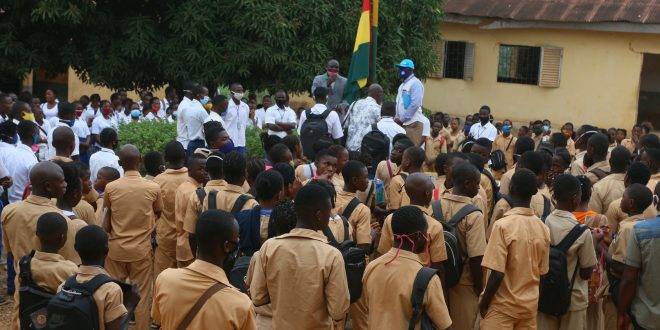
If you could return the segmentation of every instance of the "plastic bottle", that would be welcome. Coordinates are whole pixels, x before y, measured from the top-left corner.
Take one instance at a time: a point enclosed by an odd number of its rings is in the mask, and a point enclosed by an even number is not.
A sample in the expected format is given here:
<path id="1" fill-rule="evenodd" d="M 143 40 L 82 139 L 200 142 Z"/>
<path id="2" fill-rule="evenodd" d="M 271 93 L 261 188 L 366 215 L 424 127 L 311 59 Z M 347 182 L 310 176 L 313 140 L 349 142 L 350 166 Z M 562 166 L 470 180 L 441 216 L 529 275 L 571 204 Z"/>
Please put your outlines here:
<path id="1" fill-rule="evenodd" d="M 375 179 L 374 181 L 376 186 L 375 187 L 376 192 L 375 199 L 376 205 L 381 204 L 385 202 L 384 189 L 384 185 L 382 181 L 383 180 Z"/>

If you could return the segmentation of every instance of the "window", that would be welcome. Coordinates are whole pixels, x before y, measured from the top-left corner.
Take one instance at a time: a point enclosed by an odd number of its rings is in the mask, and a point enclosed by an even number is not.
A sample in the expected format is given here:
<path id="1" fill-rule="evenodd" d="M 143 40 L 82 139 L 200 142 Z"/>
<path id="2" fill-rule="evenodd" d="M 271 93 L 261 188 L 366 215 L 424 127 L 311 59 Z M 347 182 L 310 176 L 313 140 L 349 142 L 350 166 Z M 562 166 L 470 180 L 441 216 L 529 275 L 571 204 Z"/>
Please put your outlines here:
<path id="1" fill-rule="evenodd" d="M 500 45 L 498 73 L 497 80 L 499 82 L 524 84 L 537 85 L 539 82 L 539 75 L 541 59 L 541 47 L 518 46 L 506 45 Z"/>
<path id="2" fill-rule="evenodd" d="M 468 80 L 472 80 L 473 76 L 474 56 L 474 45 L 475 44 L 463 41 L 440 41 L 436 46 L 436 50 L 438 57 L 438 69 L 432 76 L 436 78 L 447 78 Z"/>

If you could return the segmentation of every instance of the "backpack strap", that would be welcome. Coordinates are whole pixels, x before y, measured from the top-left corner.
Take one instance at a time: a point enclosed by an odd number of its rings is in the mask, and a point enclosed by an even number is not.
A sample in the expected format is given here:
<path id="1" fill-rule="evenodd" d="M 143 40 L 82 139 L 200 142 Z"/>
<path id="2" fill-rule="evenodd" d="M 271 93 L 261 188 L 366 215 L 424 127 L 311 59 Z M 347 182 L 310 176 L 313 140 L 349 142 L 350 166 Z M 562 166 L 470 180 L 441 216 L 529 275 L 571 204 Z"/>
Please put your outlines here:
<path id="1" fill-rule="evenodd" d="M 492 174 L 488 170 L 484 169 L 483 171 L 482 169 L 482 173 L 488 177 L 491 183 L 493 190 L 493 195 L 495 201 L 497 198 L 497 194 L 499 191 L 499 186 L 498 186 L 496 181 Z"/>
<path id="2" fill-rule="evenodd" d="M 75 289 L 86 295 L 92 296 L 97 289 L 104 284 L 113 281 L 111 277 L 105 274 L 98 274 L 93 278 L 89 281 L 84 283 L 79 283 L 75 280 L 77 275 L 73 275 L 67 279 L 63 287 L 67 289 Z"/>
<path id="3" fill-rule="evenodd" d="M 508 151 L 508 149 L 512 143 L 512 142 L 514 139 L 514 137 L 512 137 L 507 145 L 505 149 L 505 151 Z"/>
<path id="4" fill-rule="evenodd" d="M 187 329 L 189 325 L 199 312 L 204 305 L 208 299 L 221 290 L 229 286 L 219 282 L 217 282 L 206 290 L 195 303 L 191 309 L 190 309 L 176 329 L 179 330 L 183 330 Z"/>
<path id="5" fill-rule="evenodd" d="M 392 178 L 393 176 L 393 171 L 391 166 L 391 162 L 388 158 L 388 160 L 386 160 L 387 170 L 388 168 L 389 177 Z"/>
<path id="6" fill-rule="evenodd" d="M 314 118 L 312 117 L 316 115 L 312 114 L 311 109 L 307 109 L 305 110 L 306 118 L 311 118 L 309 117 Z"/>
<path id="7" fill-rule="evenodd" d="M 349 240 L 349 222 L 347 217 L 341 216 L 342 222 L 343 222 L 344 234 L 344 241 Z"/>
<path id="8" fill-rule="evenodd" d="M 501 193 L 501 198 L 503 199 L 508 203 L 509 207 L 513 207 L 513 200 L 510 195 L 502 194 Z"/>
<path id="9" fill-rule="evenodd" d="M 545 220 L 550 213 L 551 211 L 551 202 L 549 198 L 547 196 L 543 195 L 542 194 L 543 200 L 543 211 L 541 219 L 545 222 Z"/>
<path id="10" fill-rule="evenodd" d="M 609 173 L 601 169 L 597 168 L 595 169 L 590 170 L 592 171 L 588 171 L 593 174 L 600 180 L 609 175 Z"/>
<path id="11" fill-rule="evenodd" d="M 412 308 L 413 309 L 411 318 L 409 322 L 408 330 L 415 330 L 416 321 L 423 312 L 423 302 L 424 298 L 428 285 L 433 277 L 437 274 L 437 270 L 432 268 L 423 267 L 418 271 L 414 281 L 413 286 L 411 298 Z"/>
<path id="12" fill-rule="evenodd" d="M 200 203 L 200 205 L 203 205 L 204 200 L 206 197 L 206 191 L 203 189 L 205 188 L 197 188 L 196 190 L 196 194 Z"/>
<path id="13" fill-rule="evenodd" d="M 324 235 L 325 235 L 329 242 L 332 246 L 337 247 L 339 246 L 339 242 L 336 239 L 329 227 L 330 226 L 325 226 L 323 230 L 322 231 Z"/>
<path id="14" fill-rule="evenodd" d="M 397 175 L 401 176 L 404 182 L 404 183 L 399 190 L 399 193 L 401 193 L 405 187 L 405 182 L 408 176 L 409 175 L 404 173 L 400 173 Z"/>
<path id="15" fill-rule="evenodd" d="M 244 194 L 240 196 L 239 196 L 237 200 L 235 202 L 232 208 L 230 213 L 235 214 L 236 214 L 241 211 L 247 202 L 248 200 L 253 199 L 250 195 Z"/>
<path id="16" fill-rule="evenodd" d="M 372 181 L 368 192 L 366 198 L 366 203 L 364 203 L 368 206 L 370 202 L 372 195 L 375 189 L 375 185 L 376 185 L 374 181 Z"/>
<path id="17" fill-rule="evenodd" d="M 32 250 L 30 253 L 22 257 L 19 262 L 19 277 L 21 280 L 21 284 L 26 285 L 30 285 L 34 283 L 33 280 L 31 270 L 31 261 L 35 253 L 35 250 Z"/>
<path id="18" fill-rule="evenodd" d="M 217 191 L 213 190 L 215 191 L 210 191 L 208 195 L 208 202 L 207 209 L 209 210 L 213 210 L 217 209 Z"/>
<path id="19" fill-rule="evenodd" d="M 554 247 L 566 253 L 568 250 L 583 233 L 587 230 L 588 226 L 583 224 L 576 224 L 571 231 Z"/>
<path id="20" fill-rule="evenodd" d="M 441 202 L 440 200 L 433 200 L 431 204 L 433 213 L 433 217 L 437 220 L 443 222 L 445 221 L 442 211 Z"/>
<path id="21" fill-rule="evenodd" d="M 325 120 L 329 115 L 332 111 L 332 109 L 327 108 L 324 112 L 320 114 L 320 117 Z"/>
<path id="22" fill-rule="evenodd" d="M 349 219 L 356 207 L 361 203 L 359 199 L 356 197 L 354 197 L 349 203 L 344 211 L 341 215 L 347 219 Z"/>
<path id="23" fill-rule="evenodd" d="M 456 227 L 459 222 L 465 218 L 465 217 L 474 212 L 481 212 L 481 210 L 472 204 L 468 204 L 464 206 L 455 214 L 452 217 L 449 221 L 448 224 L 452 226 L 452 227 Z"/>

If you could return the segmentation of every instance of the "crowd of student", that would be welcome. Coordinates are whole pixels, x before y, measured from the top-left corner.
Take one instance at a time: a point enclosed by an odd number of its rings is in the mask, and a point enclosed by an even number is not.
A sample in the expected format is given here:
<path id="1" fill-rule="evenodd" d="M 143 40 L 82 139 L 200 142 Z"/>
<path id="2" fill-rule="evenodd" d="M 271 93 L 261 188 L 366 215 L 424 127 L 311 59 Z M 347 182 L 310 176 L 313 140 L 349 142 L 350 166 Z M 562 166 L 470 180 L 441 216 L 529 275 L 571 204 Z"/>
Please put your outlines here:
<path id="1" fill-rule="evenodd" d="M 398 114 L 398 102 L 383 102 L 382 87 L 372 84 L 366 97 L 343 110 L 327 107 L 329 88 L 314 87 L 315 107 L 297 114 L 287 106 L 288 96 L 284 91 L 263 99 L 263 115 L 243 101 L 243 86 L 232 83 L 230 99 L 218 94 L 210 101 L 207 88 L 190 82 L 176 111 L 176 91 L 168 88 L 163 102 L 146 92 L 139 105 L 118 92 L 107 103 L 96 96 L 73 103 L 58 102 L 50 89 L 44 104 L 26 95 L 15 101 L 7 94 L 0 94 L 0 181 L 3 187 L 2 234 L 8 269 L 7 288 L 14 296 L 12 328 L 36 328 L 46 321 L 51 329 L 66 329 L 88 323 L 102 329 L 123 329 L 134 315 L 137 329 L 231 328 L 242 329 L 343 329 L 348 323 L 354 329 L 446 328 L 463 329 L 654 329 L 660 324 L 658 263 L 652 261 L 660 252 L 660 184 L 660 141 L 648 124 L 634 126 L 629 138 L 625 129 L 603 130 L 587 124 L 575 129 L 570 122 L 554 133 L 550 121 L 535 121 L 514 131 L 510 119 L 495 123 L 488 106 L 462 121 L 439 113 L 421 119 L 421 138 L 411 139 Z M 177 140 L 169 142 L 163 151 L 143 155 L 132 144 L 119 147 L 116 121 L 169 119 L 177 125 Z M 245 118 L 263 130 L 264 159 L 245 159 Z M 85 294 L 96 302 L 91 312 L 81 313 L 85 306 Z"/>

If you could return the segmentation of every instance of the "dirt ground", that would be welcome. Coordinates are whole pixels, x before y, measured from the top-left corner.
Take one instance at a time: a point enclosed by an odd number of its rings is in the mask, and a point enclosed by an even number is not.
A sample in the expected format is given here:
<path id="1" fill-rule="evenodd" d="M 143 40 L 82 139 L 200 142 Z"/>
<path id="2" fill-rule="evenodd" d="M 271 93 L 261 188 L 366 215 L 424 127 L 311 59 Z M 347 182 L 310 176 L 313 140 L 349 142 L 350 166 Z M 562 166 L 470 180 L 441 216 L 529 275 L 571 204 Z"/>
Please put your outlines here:
<path id="1" fill-rule="evenodd" d="M 6 279 L 6 265 L 2 265 L 0 268 L 0 295 L 7 300 L 11 299 L 10 303 L 0 306 L 0 329 L 9 329 L 11 322 L 11 312 L 13 305 L 13 299 L 7 296 Z"/>

